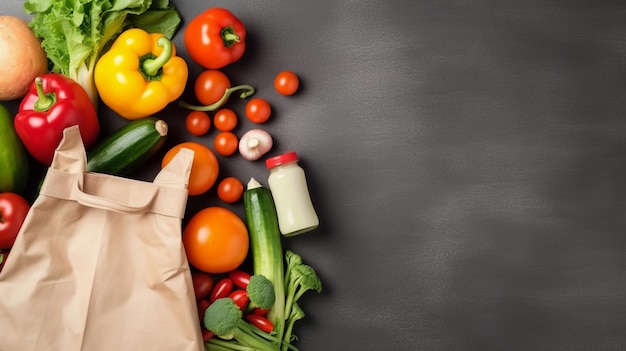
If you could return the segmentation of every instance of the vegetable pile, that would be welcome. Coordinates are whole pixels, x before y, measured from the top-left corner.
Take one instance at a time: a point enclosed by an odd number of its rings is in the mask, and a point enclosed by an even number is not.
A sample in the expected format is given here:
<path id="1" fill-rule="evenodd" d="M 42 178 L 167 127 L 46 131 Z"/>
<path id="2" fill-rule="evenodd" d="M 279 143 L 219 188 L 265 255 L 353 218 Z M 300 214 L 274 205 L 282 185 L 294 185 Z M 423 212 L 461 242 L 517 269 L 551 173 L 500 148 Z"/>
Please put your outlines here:
<path id="1" fill-rule="evenodd" d="M 166 0 L 157 1 L 139 0 L 27 0 L 24 5 L 25 12 L 33 16 L 30 25 L 36 35 L 42 39 L 42 45 L 53 66 L 51 71 L 65 75 L 82 84 L 95 106 L 98 98 L 93 79 L 95 66 L 109 42 L 126 28 L 132 26 L 163 34 L 171 39 L 181 23 L 180 13 Z"/>
<path id="2" fill-rule="evenodd" d="M 188 186 L 189 197 L 203 195 L 212 189 L 225 206 L 208 206 L 194 213 L 186 212 L 182 240 L 190 266 L 198 311 L 198 322 L 207 350 L 243 350 L 276 351 L 297 350 L 294 324 L 306 315 L 299 301 L 307 291 L 322 292 L 322 283 L 316 271 L 292 250 L 283 247 L 285 236 L 280 233 L 275 204 L 270 190 L 252 177 L 244 188 L 241 178 L 226 174 L 228 167 L 221 167 L 220 162 L 236 156 L 255 163 L 271 152 L 274 145 L 272 134 L 262 126 L 272 118 L 272 104 L 250 84 L 233 85 L 223 68 L 238 61 L 245 54 L 246 29 L 242 20 L 226 8 L 210 8 L 189 20 L 186 27 L 180 28 L 183 19 L 170 0 L 26 0 L 24 12 L 31 15 L 30 34 L 40 42 L 50 70 L 36 74 L 27 90 L 12 99 L 21 99 L 18 114 L 14 116 L 0 104 L 0 271 L 30 205 L 25 196 L 30 160 L 48 167 L 66 126 L 79 125 L 87 154 L 87 170 L 124 177 L 149 161 L 157 161 L 162 169 L 182 147 L 195 151 Z M 163 112 L 167 106 L 178 110 L 182 125 L 192 139 L 179 141 L 164 152 L 162 160 L 153 160 L 166 143 L 169 125 L 155 114 Z M 295 95 L 299 88 L 299 77 L 292 70 L 283 70 L 269 83 L 282 96 Z M 121 127 L 107 135 L 100 134 L 101 112 L 106 108 L 125 122 Z M 171 40 L 183 28 L 184 44 L 190 59 L 178 55 Z M 227 104 L 236 97 L 245 100 L 245 110 L 239 114 Z M 197 65 L 203 69 L 196 77 L 190 77 L 188 65 Z M 192 90 L 196 101 L 181 101 L 185 89 Z M 244 218 L 225 207 L 241 206 Z M 216 134 L 209 140 L 206 136 L 213 127 Z M 238 127 L 253 125 L 240 133 Z"/>

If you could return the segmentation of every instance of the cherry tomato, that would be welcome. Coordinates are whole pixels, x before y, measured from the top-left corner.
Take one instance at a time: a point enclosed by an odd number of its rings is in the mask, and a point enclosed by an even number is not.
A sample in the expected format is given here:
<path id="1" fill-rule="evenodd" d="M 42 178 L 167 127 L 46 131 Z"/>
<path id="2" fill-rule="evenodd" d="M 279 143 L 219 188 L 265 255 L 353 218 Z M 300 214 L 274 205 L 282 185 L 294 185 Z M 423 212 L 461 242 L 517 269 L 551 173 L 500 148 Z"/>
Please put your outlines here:
<path id="1" fill-rule="evenodd" d="M 269 118 L 271 114 L 271 106 L 267 100 L 260 98 L 253 98 L 247 103 L 245 111 L 247 118 L 254 123 L 260 124 L 266 122 Z"/>
<path id="2" fill-rule="evenodd" d="M 206 112 L 200 111 L 191 111 L 186 118 L 186 129 L 192 134 L 196 136 L 201 136 L 205 134 L 209 131 L 211 124 L 211 120 L 209 116 Z"/>
<path id="3" fill-rule="evenodd" d="M 274 326 L 272 322 L 267 318 L 263 316 L 254 314 L 246 314 L 244 317 L 245 320 L 251 324 L 264 331 L 264 332 L 271 333 L 274 328 Z"/>
<path id="4" fill-rule="evenodd" d="M 232 88 L 230 80 L 226 74 L 218 70 L 206 70 L 198 75 L 195 82 L 194 89 L 197 98 L 203 105 L 210 105 L 220 100 L 224 94 L 226 89 Z"/>
<path id="5" fill-rule="evenodd" d="M 204 315 L 206 310 L 210 305 L 211 304 L 208 300 L 204 299 L 200 299 L 202 300 L 197 301 L 197 307 L 198 311 L 199 319 L 202 324 L 204 317 Z"/>
<path id="6" fill-rule="evenodd" d="M 233 291 L 227 296 L 232 299 L 239 308 L 241 311 L 245 311 L 250 301 L 246 290 L 242 290 L 238 289 Z"/>
<path id="7" fill-rule="evenodd" d="M 184 142 L 171 148 L 165 155 L 162 161 L 161 169 L 163 168 L 171 161 L 181 148 L 187 148 L 194 151 L 194 157 L 189 178 L 188 187 L 189 195 L 199 195 L 204 193 L 210 189 L 216 182 L 219 172 L 219 164 L 215 155 L 208 147 L 196 142 Z"/>
<path id="8" fill-rule="evenodd" d="M 229 131 L 233 130 L 236 126 L 238 122 L 238 118 L 235 112 L 228 108 L 223 108 L 215 112 L 214 117 L 214 124 L 217 129 L 221 131 Z"/>
<path id="9" fill-rule="evenodd" d="M 234 270 L 228 273 L 228 277 L 232 280 L 235 285 L 241 289 L 246 289 L 249 283 L 251 276 L 250 274 L 244 271 L 240 270 Z"/>
<path id="10" fill-rule="evenodd" d="M 223 201 L 227 203 L 234 203 L 238 201 L 241 197 L 244 191 L 243 185 L 239 179 L 235 177 L 227 177 L 222 180 L 218 185 L 217 192 L 218 197 Z"/>
<path id="11" fill-rule="evenodd" d="M 238 137 L 233 133 L 228 131 L 226 132 L 222 131 L 215 136 L 214 143 L 214 147 L 217 153 L 223 156 L 230 156 L 238 150 L 238 146 L 239 142 Z"/>
<path id="12" fill-rule="evenodd" d="M 289 96 L 294 94 L 298 90 L 299 86 L 299 78 L 294 72 L 290 71 L 282 71 L 276 75 L 274 82 L 274 86 L 277 92 L 282 95 Z"/>
<path id="13" fill-rule="evenodd" d="M 228 278 L 223 278 L 216 283 L 213 289 L 210 294 L 209 301 L 211 303 L 218 299 L 228 297 L 234 288 L 233 281 Z"/>
<path id="14" fill-rule="evenodd" d="M 270 309 L 265 309 L 258 307 L 256 307 L 252 309 L 251 313 L 256 315 L 265 316 L 269 313 Z"/>
<path id="15" fill-rule="evenodd" d="M 222 207 L 208 207 L 197 212 L 186 225 L 183 231 L 183 243 L 189 262 L 195 267 L 205 272 L 216 274 L 229 272 L 239 267 L 246 257 L 249 247 L 249 237 L 246 225 L 234 212 Z"/>
<path id="16" fill-rule="evenodd" d="M 207 329 L 203 326 L 204 317 L 206 310 L 210 305 L 210 301 L 203 299 L 197 302 L 198 315 L 203 339 L 205 342 L 212 338 L 215 334 Z"/>
<path id="17" fill-rule="evenodd" d="M 201 328 L 202 338 L 204 342 L 207 342 L 216 335 L 211 331 L 202 326 Z"/>
<path id="18" fill-rule="evenodd" d="M 203 299 L 212 291 L 214 283 L 212 275 L 202 272 L 193 272 L 192 275 L 192 281 L 194 289 L 194 292 L 196 300 L 200 300 Z"/>
<path id="19" fill-rule="evenodd" d="M 19 231 L 23 223 L 30 208 L 29 203 L 21 196 L 15 193 L 9 192 L 0 193 L 0 248 L 8 249 L 12 247 L 15 241 Z"/>

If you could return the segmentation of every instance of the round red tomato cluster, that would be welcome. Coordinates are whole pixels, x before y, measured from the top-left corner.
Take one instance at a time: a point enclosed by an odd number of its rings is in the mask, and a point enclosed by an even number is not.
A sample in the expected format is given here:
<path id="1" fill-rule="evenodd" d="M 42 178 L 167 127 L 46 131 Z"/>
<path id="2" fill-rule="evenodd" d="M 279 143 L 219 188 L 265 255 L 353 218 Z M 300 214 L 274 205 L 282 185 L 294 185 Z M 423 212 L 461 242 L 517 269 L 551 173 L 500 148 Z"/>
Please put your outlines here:
<path id="1" fill-rule="evenodd" d="M 273 324 L 266 316 L 270 310 L 257 307 L 250 309 L 248 308 L 250 301 L 246 289 L 251 277 L 249 273 L 239 269 L 236 269 L 221 275 L 214 275 L 199 271 L 192 274 L 192 279 L 202 333 L 204 341 L 206 341 L 214 336 L 214 333 L 205 328 L 202 323 L 206 309 L 216 300 L 222 298 L 230 298 L 237 305 L 244 315 L 244 319 L 265 332 L 270 333 L 274 328 Z"/>

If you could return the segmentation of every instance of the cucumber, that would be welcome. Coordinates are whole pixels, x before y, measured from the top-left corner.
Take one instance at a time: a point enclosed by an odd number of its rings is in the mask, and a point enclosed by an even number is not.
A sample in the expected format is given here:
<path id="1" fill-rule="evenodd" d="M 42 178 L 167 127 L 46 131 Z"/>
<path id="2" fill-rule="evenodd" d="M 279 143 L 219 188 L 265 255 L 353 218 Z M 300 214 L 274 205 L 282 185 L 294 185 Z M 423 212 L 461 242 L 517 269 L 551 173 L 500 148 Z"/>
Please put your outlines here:
<path id="1" fill-rule="evenodd" d="M 104 140 L 96 145 L 87 152 L 87 171 L 102 173 L 120 176 L 126 175 L 152 156 L 159 150 L 164 143 L 168 132 L 168 126 L 165 121 L 152 117 L 147 117 L 129 122 Z"/>
<path id="2" fill-rule="evenodd" d="M 278 221 L 274 203 L 270 190 L 262 186 L 253 177 L 249 182 L 243 196 L 246 223 L 248 227 L 254 273 L 263 275 L 273 283 L 276 294 L 276 300 L 267 317 L 275 324 L 275 330 L 283 331 L 284 322 L 285 296 L 284 288 L 285 284 L 284 255 L 282 247 L 282 237 L 279 230 Z"/>
<path id="3" fill-rule="evenodd" d="M 25 188 L 28 179 L 29 167 L 29 159 L 25 149 L 15 131 L 13 117 L 7 108 L 0 104 L 0 193 L 5 192 L 10 192 L 21 193 Z"/>

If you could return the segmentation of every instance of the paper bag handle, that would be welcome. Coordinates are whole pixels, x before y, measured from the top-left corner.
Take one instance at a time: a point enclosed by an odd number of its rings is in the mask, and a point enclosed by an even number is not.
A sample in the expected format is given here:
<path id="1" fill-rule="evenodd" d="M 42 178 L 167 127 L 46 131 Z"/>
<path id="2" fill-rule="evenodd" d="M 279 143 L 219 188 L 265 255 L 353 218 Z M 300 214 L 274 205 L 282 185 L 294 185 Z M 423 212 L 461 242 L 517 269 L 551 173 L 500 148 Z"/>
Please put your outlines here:
<path id="1" fill-rule="evenodd" d="M 79 203 L 86 206 L 119 212 L 126 213 L 140 213 L 145 211 L 150 206 L 158 191 L 157 187 L 152 188 L 145 198 L 145 202 L 134 205 L 126 204 L 86 193 L 81 190 L 78 181 L 76 185 L 73 189 L 73 198 Z"/>

